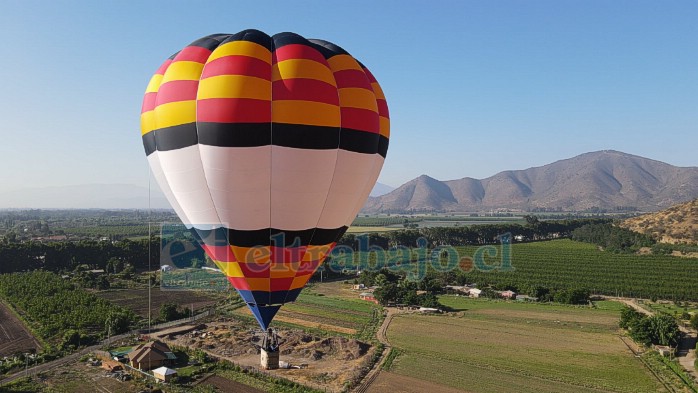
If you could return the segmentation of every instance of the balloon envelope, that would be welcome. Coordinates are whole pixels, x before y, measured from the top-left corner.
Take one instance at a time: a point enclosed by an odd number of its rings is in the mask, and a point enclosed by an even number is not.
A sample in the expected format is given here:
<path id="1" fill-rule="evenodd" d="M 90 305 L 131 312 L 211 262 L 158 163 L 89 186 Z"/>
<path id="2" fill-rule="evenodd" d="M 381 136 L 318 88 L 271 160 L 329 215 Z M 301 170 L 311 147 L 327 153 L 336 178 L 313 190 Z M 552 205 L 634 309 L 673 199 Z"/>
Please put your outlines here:
<path id="1" fill-rule="evenodd" d="M 281 305 L 295 300 L 306 282 L 323 262 L 363 205 L 377 179 L 387 152 L 389 136 L 389 116 L 385 97 L 378 83 L 369 70 L 340 47 L 322 40 L 306 39 L 294 33 L 282 33 L 271 36 L 256 30 L 247 30 L 234 34 L 215 34 L 197 40 L 166 60 L 151 78 L 144 97 L 141 115 L 142 141 L 154 176 L 173 208 L 248 305 L 262 328 L 266 329 Z"/>

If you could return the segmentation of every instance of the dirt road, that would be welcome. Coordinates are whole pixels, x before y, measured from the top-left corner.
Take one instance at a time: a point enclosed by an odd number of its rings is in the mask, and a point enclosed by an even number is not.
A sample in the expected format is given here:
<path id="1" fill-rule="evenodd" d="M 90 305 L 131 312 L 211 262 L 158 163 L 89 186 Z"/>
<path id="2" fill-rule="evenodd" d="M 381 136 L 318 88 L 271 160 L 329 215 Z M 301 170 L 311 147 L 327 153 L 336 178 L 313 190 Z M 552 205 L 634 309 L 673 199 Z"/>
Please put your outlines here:
<path id="1" fill-rule="evenodd" d="M 687 373 L 693 377 L 694 381 L 698 382 L 698 371 L 695 367 L 696 355 L 695 346 L 696 348 L 697 335 L 695 331 L 686 327 L 679 325 L 679 328 L 683 334 L 682 338 L 679 342 L 676 354 L 676 358 L 681 366 L 684 368 Z M 620 302 L 630 307 L 643 314 L 652 316 L 654 313 L 638 304 L 634 299 L 606 297 L 606 299 Z"/>

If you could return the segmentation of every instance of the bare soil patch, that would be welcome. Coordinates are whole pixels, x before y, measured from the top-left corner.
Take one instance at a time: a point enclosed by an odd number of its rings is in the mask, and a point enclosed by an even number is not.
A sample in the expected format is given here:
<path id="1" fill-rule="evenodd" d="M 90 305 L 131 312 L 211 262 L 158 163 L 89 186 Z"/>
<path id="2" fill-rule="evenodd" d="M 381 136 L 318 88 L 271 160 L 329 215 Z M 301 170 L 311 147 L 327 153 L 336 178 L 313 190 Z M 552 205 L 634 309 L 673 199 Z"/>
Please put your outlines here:
<path id="1" fill-rule="evenodd" d="M 340 391 L 344 383 L 355 378 L 363 367 L 367 365 L 375 349 L 369 344 L 354 339 L 341 336 L 329 337 L 320 337 L 294 329 L 278 329 L 281 342 L 280 349 L 280 360 L 295 366 L 303 366 L 299 369 L 283 369 L 270 371 L 275 375 L 331 392 Z M 242 322 L 234 320 L 221 321 L 206 324 L 197 330 L 183 334 L 173 334 L 163 339 L 170 344 L 203 350 L 216 357 L 228 360 L 242 366 L 259 367 L 260 355 L 255 343 L 260 342 L 262 332 Z"/>
<path id="2" fill-rule="evenodd" d="M 216 375 L 211 376 L 206 378 L 200 385 L 208 385 L 213 386 L 220 391 L 225 392 L 250 393 L 265 393 L 262 391 L 257 389 L 223 377 Z"/>
<path id="3" fill-rule="evenodd" d="M 193 307 L 195 311 L 208 306 L 215 304 L 217 299 L 214 293 L 210 293 L 202 291 L 162 291 L 158 288 L 153 288 L 150 293 L 151 303 L 151 312 L 153 316 L 157 317 L 161 306 L 166 303 L 174 303 L 184 308 L 189 309 Z M 148 289 L 127 289 L 125 290 L 119 290 L 96 292 L 96 295 L 133 311 L 140 316 L 145 318 L 148 316 L 149 302 Z"/>
<path id="4" fill-rule="evenodd" d="M 0 302 L 0 356 L 10 356 L 20 352 L 29 352 L 32 350 L 38 351 L 41 347 L 41 345 L 19 319 L 10 311 L 6 305 Z"/>

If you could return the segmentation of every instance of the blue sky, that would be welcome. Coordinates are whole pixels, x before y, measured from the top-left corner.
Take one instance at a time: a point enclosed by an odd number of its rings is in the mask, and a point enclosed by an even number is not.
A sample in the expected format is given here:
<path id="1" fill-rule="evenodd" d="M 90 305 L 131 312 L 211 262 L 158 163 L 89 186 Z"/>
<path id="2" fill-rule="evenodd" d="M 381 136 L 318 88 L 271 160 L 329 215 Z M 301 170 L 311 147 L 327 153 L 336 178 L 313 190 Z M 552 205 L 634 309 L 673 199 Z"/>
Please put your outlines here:
<path id="1" fill-rule="evenodd" d="M 380 181 L 395 187 L 423 173 L 442 180 L 466 177 L 485 178 L 505 169 L 524 169 L 595 150 L 614 149 L 683 166 L 698 166 L 698 2 L 692 1 L 388 1 L 266 1 L 20 1 L 0 1 L 0 73 L 1 161 L 3 167 L 0 192 L 32 187 L 104 183 L 148 184 L 148 169 L 140 138 L 139 117 L 142 94 L 151 75 L 164 59 L 202 35 L 255 28 L 271 34 L 288 31 L 335 42 L 365 63 L 379 80 L 387 96 L 392 118 L 391 146 Z"/>

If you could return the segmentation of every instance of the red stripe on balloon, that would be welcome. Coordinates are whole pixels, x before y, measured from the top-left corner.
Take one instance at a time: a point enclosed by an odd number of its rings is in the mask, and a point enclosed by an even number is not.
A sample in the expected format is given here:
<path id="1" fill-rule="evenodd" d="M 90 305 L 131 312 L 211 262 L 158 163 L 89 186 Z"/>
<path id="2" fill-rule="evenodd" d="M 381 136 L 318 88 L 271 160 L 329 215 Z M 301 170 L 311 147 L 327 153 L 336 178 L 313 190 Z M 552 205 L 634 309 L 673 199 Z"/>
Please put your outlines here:
<path id="1" fill-rule="evenodd" d="M 197 122 L 204 122 L 229 123 L 266 123 L 271 122 L 271 102 L 266 100 L 262 100 L 243 98 L 211 98 L 197 101 Z"/>
<path id="2" fill-rule="evenodd" d="M 294 278 L 290 277 L 291 278 L 274 278 L 270 279 L 270 290 L 273 291 L 284 291 L 289 290 L 293 282 Z"/>
<path id="3" fill-rule="evenodd" d="M 380 130 L 380 123 L 378 114 L 370 110 L 358 108 L 346 107 L 341 107 L 341 127 L 346 128 L 373 133 L 378 133 Z"/>
<path id="4" fill-rule="evenodd" d="M 377 102 L 378 109 L 379 111 L 379 115 L 384 117 L 389 118 L 389 113 L 387 103 L 387 101 L 382 99 L 378 99 Z"/>
<path id="5" fill-rule="evenodd" d="M 164 74 L 169 66 L 172 62 L 172 60 L 171 59 L 167 59 L 158 69 L 155 73 L 155 74 L 164 75 Z"/>
<path id="6" fill-rule="evenodd" d="M 244 263 L 240 262 L 239 265 L 244 277 L 249 278 L 270 278 L 270 267 L 271 267 L 269 263 Z"/>
<path id="7" fill-rule="evenodd" d="M 338 88 L 344 88 L 353 87 L 362 88 L 373 91 L 372 90 L 370 83 L 365 73 L 359 70 L 353 69 L 348 69 L 335 72 L 334 75 Z"/>
<path id="8" fill-rule="evenodd" d="M 326 65 L 328 64 L 324 56 L 317 50 L 309 46 L 301 44 L 291 44 L 280 47 L 273 52 L 273 63 L 277 63 L 285 60 L 294 59 L 306 59 L 313 60 L 322 64 Z"/>
<path id="9" fill-rule="evenodd" d="M 157 94 L 156 105 L 161 105 L 167 103 L 173 102 L 195 100 L 196 98 L 198 87 L 198 81 L 194 80 L 174 80 L 161 85 Z"/>
<path id="10" fill-rule="evenodd" d="M 319 102 L 335 105 L 339 105 L 339 99 L 336 87 L 322 81 L 313 79 L 298 78 L 288 79 L 275 81 L 272 85 L 272 96 L 274 101 L 281 100 L 299 100 Z"/>
<path id="11" fill-rule="evenodd" d="M 196 46 L 188 46 L 181 51 L 175 56 L 174 61 L 190 61 L 194 62 L 205 63 L 211 54 L 210 50 L 202 47 Z"/>
<path id="12" fill-rule="evenodd" d="M 237 260 L 230 246 L 213 246 L 202 244 L 206 254 L 214 260 L 221 262 L 236 262 Z"/>
<path id="13" fill-rule="evenodd" d="M 146 112 L 151 111 L 155 108 L 156 104 L 157 92 L 155 92 L 145 93 L 142 105 L 141 113 L 145 113 Z"/>
<path id="14" fill-rule="evenodd" d="M 287 248 L 281 247 L 271 247 L 271 251 L 270 260 L 275 263 L 286 263 L 297 262 L 301 260 L 306 251 L 307 246 L 301 246 L 299 247 L 291 247 Z"/>
<path id="15" fill-rule="evenodd" d="M 227 277 L 229 281 L 233 287 L 239 290 L 250 290 L 249 284 L 248 283 L 245 278 L 241 277 Z"/>
<path id="16" fill-rule="evenodd" d="M 259 59 L 253 57 L 238 55 L 232 55 L 219 58 L 207 63 L 204 68 L 201 79 L 222 75 L 240 75 L 256 77 L 271 81 L 272 71 L 271 65 Z"/>

